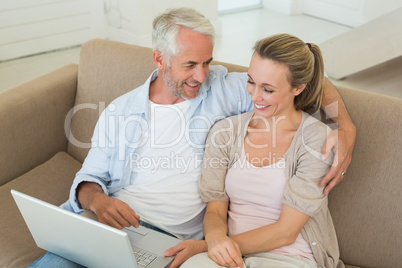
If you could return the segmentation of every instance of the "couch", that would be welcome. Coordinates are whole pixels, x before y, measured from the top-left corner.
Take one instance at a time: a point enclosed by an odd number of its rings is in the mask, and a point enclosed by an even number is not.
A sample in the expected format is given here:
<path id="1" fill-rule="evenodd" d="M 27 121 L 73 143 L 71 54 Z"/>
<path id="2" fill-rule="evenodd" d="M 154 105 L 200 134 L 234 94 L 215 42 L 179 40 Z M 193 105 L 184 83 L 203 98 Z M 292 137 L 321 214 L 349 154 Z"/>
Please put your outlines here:
<path id="1" fill-rule="evenodd" d="M 148 77 L 154 68 L 151 49 L 107 40 L 96 39 L 88 42 L 82 46 L 79 64 L 68 65 L 22 85 L 0 94 L 0 267 L 26 267 L 45 252 L 36 246 L 22 218 L 10 193 L 12 188 L 53 204 L 58 205 L 67 200 L 70 186 L 88 152 L 93 129 L 101 111 L 115 98 L 141 85 Z M 397 268 L 402 266 L 402 198 L 400 192 L 402 188 L 402 119 L 402 99 L 383 96 L 354 89 L 339 87 L 339 91 L 357 128 L 357 138 L 352 162 L 343 181 L 330 193 L 329 203 L 339 241 L 341 256 L 347 267 Z M 223 64 L 231 71 L 247 71 L 246 67 L 219 62 L 212 64 Z"/>

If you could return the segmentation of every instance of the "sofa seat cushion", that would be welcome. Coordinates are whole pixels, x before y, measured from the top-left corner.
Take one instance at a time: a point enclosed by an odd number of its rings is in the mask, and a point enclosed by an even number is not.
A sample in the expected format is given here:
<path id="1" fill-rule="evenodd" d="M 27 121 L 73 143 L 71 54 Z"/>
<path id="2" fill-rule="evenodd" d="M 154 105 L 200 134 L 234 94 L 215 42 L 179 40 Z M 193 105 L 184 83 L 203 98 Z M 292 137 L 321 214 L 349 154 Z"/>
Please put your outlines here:
<path id="1" fill-rule="evenodd" d="M 14 189 L 55 205 L 59 205 L 66 201 L 68 197 L 71 185 L 76 173 L 81 167 L 81 163 L 74 159 L 68 154 L 64 152 L 59 152 L 48 161 L 6 184 L 0 187 L 0 204 L 2 204 L 0 213 L 1 217 L 0 226 L 0 267 L 26 267 L 46 252 L 37 247 L 10 193 L 11 189 Z"/>

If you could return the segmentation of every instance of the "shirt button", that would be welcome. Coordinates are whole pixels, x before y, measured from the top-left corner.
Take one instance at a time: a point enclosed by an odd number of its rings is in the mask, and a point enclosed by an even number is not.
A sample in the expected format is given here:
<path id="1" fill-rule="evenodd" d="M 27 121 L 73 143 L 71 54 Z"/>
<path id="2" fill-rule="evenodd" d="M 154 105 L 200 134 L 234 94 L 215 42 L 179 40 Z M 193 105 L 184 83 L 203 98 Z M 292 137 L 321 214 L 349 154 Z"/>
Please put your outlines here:
<path id="1" fill-rule="evenodd" d="M 318 243 L 315 241 L 313 241 L 312 244 L 314 246 Z"/>

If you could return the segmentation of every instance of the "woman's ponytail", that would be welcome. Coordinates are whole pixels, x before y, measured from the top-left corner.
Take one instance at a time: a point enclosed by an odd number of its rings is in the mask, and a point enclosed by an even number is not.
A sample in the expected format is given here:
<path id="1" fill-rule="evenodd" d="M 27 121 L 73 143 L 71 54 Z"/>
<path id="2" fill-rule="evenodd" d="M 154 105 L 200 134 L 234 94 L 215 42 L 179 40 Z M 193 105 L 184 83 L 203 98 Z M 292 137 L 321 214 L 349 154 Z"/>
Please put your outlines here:
<path id="1" fill-rule="evenodd" d="M 293 89 L 303 84 L 307 84 L 305 88 L 300 94 L 295 97 L 294 102 L 296 109 L 307 110 L 313 107 L 314 110 L 318 110 L 321 105 L 323 96 L 324 76 L 324 66 L 321 51 L 317 45 L 309 43 L 305 43 L 297 37 L 287 34 L 277 34 L 258 41 L 254 47 L 254 53 L 257 53 L 260 57 L 272 60 L 286 65 L 289 69 L 288 80 Z"/>

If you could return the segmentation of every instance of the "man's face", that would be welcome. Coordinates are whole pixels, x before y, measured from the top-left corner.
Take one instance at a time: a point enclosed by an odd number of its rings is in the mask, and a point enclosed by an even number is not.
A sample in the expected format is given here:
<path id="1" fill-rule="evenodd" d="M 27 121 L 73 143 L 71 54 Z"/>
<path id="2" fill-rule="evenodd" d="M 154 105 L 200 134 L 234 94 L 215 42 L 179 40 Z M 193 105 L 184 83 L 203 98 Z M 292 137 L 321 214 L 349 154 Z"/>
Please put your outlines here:
<path id="1" fill-rule="evenodd" d="M 209 65 L 212 60 L 212 56 L 213 46 L 210 37 L 201 34 L 182 27 L 179 33 L 177 42 L 179 51 L 178 55 L 171 57 L 170 62 L 170 67 L 165 66 L 165 67 L 162 71 L 163 80 L 169 92 L 174 96 L 184 99 L 193 99 L 197 97 L 201 83 L 203 83 L 209 71 Z"/>

